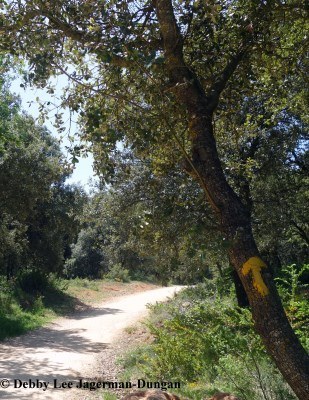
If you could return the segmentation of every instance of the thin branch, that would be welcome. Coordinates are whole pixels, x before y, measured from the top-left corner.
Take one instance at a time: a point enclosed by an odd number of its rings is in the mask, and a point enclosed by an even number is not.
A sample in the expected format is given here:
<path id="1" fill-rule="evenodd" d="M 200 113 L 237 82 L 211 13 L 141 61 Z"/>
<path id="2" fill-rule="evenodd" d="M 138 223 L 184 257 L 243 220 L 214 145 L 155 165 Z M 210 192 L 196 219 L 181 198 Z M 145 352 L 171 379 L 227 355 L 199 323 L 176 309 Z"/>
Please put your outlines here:
<path id="1" fill-rule="evenodd" d="M 248 47 L 242 49 L 234 56 L 233 56 L 222 72 L 214 82 L 210 88 L 208 93 L 209 93 L 208 97 L 209 101 L 207 107 L 210 112 L 214 111 L 218 105 L 220 96 L 227 84 L 229 80 L 242 60 L 244 56 L 248 51 Z"/>
<path id="2" fill-rule="evenodd" d="M 210 192 L 207 187 L 201 175 L 194 165 L 190 157 L 185 148 L 178 137 L 176 132 L 174 128 L 170 125 L 168 121 L 165 119 L 165 121 L 169 128 L 171 133 L 179 147 L 185 158 L 189 164 L 192 170 L 195 174 L 196 176 L 199 180 L 205 192 L 207 200 L 212 206 L 215 211 L 216 212 L 220 215 L 221 214 L 220 210 L 215 203 L 212 197 Z"/>
<path id="3" fill-rule="evenodd" d="M 85 88 L 90 91 L 97 93 L 104 94 L 104 95 L 115 99 L 124 101 L 143 111 L 143 112 L 148 111 L 150 111 L 148 109 L 122 95 L 118 94 L 112 94 L 102 89 L 97 89 L 84 83 L 80 81 L 76 78 L 71 75 L 64 69 L 59 65 L 57 65 L 57 68 L 71 80 L 77 84 Z"/>
<path id="4" fill-rule="evenodd" d="M 308 246 L 309 244 L 309 238 L 305 230 L 301 227 L 293 220 L 291 220 L 292 225 L 295 227 L 298 232 L 298 233 L 303 240 L 307 243 Z"/>

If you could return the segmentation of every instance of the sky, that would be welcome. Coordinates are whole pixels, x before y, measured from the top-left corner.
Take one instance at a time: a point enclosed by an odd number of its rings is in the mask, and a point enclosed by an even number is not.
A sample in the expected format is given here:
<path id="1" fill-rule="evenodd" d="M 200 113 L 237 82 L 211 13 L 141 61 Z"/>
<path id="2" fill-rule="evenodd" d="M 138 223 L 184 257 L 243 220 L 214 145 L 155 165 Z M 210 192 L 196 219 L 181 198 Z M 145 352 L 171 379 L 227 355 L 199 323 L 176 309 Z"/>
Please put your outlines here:
<path id="1" fill-rule="evenodd" d="M 20 96 L 22 104 L 22 109 L 35 118 L 39 117 L 39 105 L 36 99 L 38 98 L 42 101 L 55 101 L 56 96 L 61 94 L 62 89 L 66 84 L 64 78 L 58 78 L 54 82 L 56 85 L 55 95 L 53 96 L 47 93 L 47 91 L 43 89 L 29 88 L 24 88 L 20 86 L 22 82 L 21 78 L 16 77 L 11 84 L 10 91 Z M 91 184 L 90 179 L 94 181 L 96 180 L 92 166 L 93 162 L 93 158 L 90 153 L 87 158 L 79 158 L 79 162 L 75 166 L 73 174 L 66 182 L 69 183 L 78 183 L 84 187 L 88 192 L 91 188 Z M 59 135 L 50 121 L 46 121 L 45 125 L 55 137 L 59 138 Z M 65 146 L 69 146 L 69 142 L 65 137 L 62 144 L 61 144 L 64 154 L 68 154 Z M 78 132 L 78 126 L 74 122 L 71 127 L 71 133 Z M 69 119 L 69 112 L 64 110 L 64 120 Z M 31 103 L 29 107 L 29 102 Z"/>

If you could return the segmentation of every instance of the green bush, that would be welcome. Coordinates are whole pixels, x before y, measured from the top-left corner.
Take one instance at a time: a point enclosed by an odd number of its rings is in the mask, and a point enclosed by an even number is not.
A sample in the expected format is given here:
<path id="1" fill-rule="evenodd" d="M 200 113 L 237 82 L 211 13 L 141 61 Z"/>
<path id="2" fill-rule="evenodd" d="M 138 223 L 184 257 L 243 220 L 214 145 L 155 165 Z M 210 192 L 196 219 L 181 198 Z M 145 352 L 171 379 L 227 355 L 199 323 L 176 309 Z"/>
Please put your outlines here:
<path id="1" fill-rule="evenodd" d="M 160 369 L 160 375 L 167 373 L 174 379 L 179 378 L 183 381 L 188 382 L 194 381 L 196 377 L 203 376 L 208 380 L 214 380 L 217 373 L 216 368 L 221 356 L 239 349 L 247 349 L 249 341 L 257 347 L 261 347 L 260 342 L 252 332 L 250 319 L 246 310 L 240 311 L 221 299 L 219 301 L 196 303 L 187 301 L 173 310 L 171 319 L 165 319 L 162 325 L 157 326 L 153 324 L 148 325 L 155 338 L 154 351 L 156 355 L 153 360 L 156 370 Z"/>
<path id="2" fill-rule="evenodd" d="M 102 273 L 107 270 L 104 253 L 102 249 L 103 245 L 99 243 L 98 237 L 100 236 L 97 229 L 89 228 L 80 231 L 77 242 L 72 247 L 72 254 L 70 259 L 66 260 L 64 271 L 64 275 L 69 279 L 78 277 L 81 278 L 85 278 L 96 279 L 101 278 Z"/>
<path id="3" fill-rule="evenodd" d="M 42 296 L 37 296 L 33 302 L 31 310 L 34 314 L 39 314 L 44 312 L 44 307 L 43 298 Z"/>
<path id="4" fill-rule="evenodd" d="M 19 286 L 18 282 L 14 281 L 7 281 L 4 277 L 0 277 L 0 341 L 7 337 L 18 335 L 35 328 L 41 325 L 44 320 L 44 308 L 42 296 L 34 295 L 23 291 Z"/>
<path id="5" fill-rule="evenodd" d="M 12 303 L 13 305 L 14 290 L 12 282 L 7 280 L 4 276 L 0 276 L 0 315 L 2 314 L 3 315 L 8 313 L 11 309 Z"/>
<path id="6" fill-rule="evenodd" d="M 49 280 L 47 275 L 42 270 L 38 269 L 24 269 L 19 272 L 17 276 L 17 282 L 19 286 L 24 292 L 32 294 L 39 293 L 43 293 L 49 285 Z"/>
<path id="7" fill-rule="evenodd" d="M 309 321 L 308 284 L 301 283 L 302 277 L 309 273 L 309 264 L 306 264 L 301 267 L 293 264 L 282 269 L 280 276 L 276 278 L 278 289 L 284 304 L 286 312 L 292 326 L 299 337 L 304 347 L 309 351 L 309 339 L 308 335 Z"/>
<path id="8" fill-rule="evenodd" d="M 130 282 L 130 279 L 129 270 L 122 268 L 121 264 L 119 263 L 117 264 L 115 264 L 105 276 L 108 280 L 109 279 L 121 282 Z"/>
<path id="9" fill-rule="evenodd" d="M 258 335 L 254 331 L 250 310 L 238 308 L 228 296 L 223 297 L 219 295 L 214 282 L 207 282 L 185 290 L 168 303 L 151 306 L 152 316 L 148 326 L 155 339 L 151 347 L 145 351 L 134 355 L 138 359 L 134 362 L 140 367 L 141 373 L 149 379 L 169 381 L 179 381 L 185 384 L 182 393 L 189 397 L 200 400 L 203 396 L 210 395 L 217 391 L 227 391 L 237 395 L 244 400 L 291 400 L 295 398 L 268 356 Z M 199 387 L 204 387 L 203 392 L 194 390 Z"/>

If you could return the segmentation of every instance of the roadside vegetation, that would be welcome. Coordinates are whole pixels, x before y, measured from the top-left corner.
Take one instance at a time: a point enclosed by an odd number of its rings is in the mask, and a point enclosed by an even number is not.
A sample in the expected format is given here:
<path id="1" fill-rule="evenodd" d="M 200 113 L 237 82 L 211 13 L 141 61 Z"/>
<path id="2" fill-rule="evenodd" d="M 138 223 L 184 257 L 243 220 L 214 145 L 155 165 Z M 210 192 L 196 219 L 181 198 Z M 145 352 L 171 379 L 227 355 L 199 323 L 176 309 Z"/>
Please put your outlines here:
<path id="1" fill-rule="evenodd" d="M 20 278 L 15 281 L 0 278 L 0 340 L 25 333 L 30 330 L 40 327 L 51 321 L 57 317 L 69 315 L 75 312 L 84 310 L 92 306 L 112 298 L 154 288 L 157 287 L 152 284 L 134 281 L 126 282 L 116 281 L 104 279 L 90 280 L 86 278 L 64 279 L 56 278 L 54 275 L 41 277 L 36 273 L 29 271 Z"/>
<path id="2" fill-rule="evenodd" d="M 182 387 L 178 393 L 193 400 L 198 400 L 210 396 L 219 391 L 233 393 L 243 400 L 292 400 L 296 398 L 269 357 L 260 339 L 254 331 L 250 309 L 237 307 L 234 289 L 226 290 L 226 282 L 220 278 L 216 280 L 207 280 L 195 286 L 183 290 L 168 302 L 150 306 L 151 315 L 146 325 L 153 340 L 147 344 L 140 343 L 137 348 L 130 350 L 120 362 L 125 371 L 122 380 L 133 380 L 141 377 L 150 381 L 179 381 Z M 286 312 L 292 325 L 305 348 L 309 350 L 308 332 L 309 320 L 308 285 L 301 284 L 301 280 L 309 270 L 309 264 L 299 268 L 293 265 L 282 270 L 282 275 L 278 281 L 278 287 L 282 295 Z M 128 329 L 127 333 L 133 335 L 137 333 Z"/>

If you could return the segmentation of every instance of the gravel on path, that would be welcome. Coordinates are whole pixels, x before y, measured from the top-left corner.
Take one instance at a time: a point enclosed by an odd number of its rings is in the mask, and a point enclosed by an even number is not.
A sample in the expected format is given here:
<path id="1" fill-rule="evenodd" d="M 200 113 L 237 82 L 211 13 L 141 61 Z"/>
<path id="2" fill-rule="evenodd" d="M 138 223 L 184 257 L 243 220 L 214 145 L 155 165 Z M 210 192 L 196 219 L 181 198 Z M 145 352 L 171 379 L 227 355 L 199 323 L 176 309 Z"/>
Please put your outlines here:
<path id="1" fill-rule="evenodd" d="M 81 378 L 85 382 L 100 382 L 117 378 L 118 372 L 115 366 L 115 359 L 118 353 L 116 350 L 122 350 L 126 343 L 121 342 L 121 334 L 124 328 L 133 324 L 147 315 L 147 304 L 165 300 L 183 287 L 174 286 L 156 289 L 118 298 L 67 317 L 58 319 L 49 325 L 16 338 L 7 340 L 0 344 L 0 399 L 11 400 L 64 400 L 79 400 L 100 398 L 95 392 L 88 389 L 77 389 L 76 386 Z M 73 387 L 69 388 L 59 387 L 65 385 Z M 9 383 L 9 388 L 4 387 Z"/>

